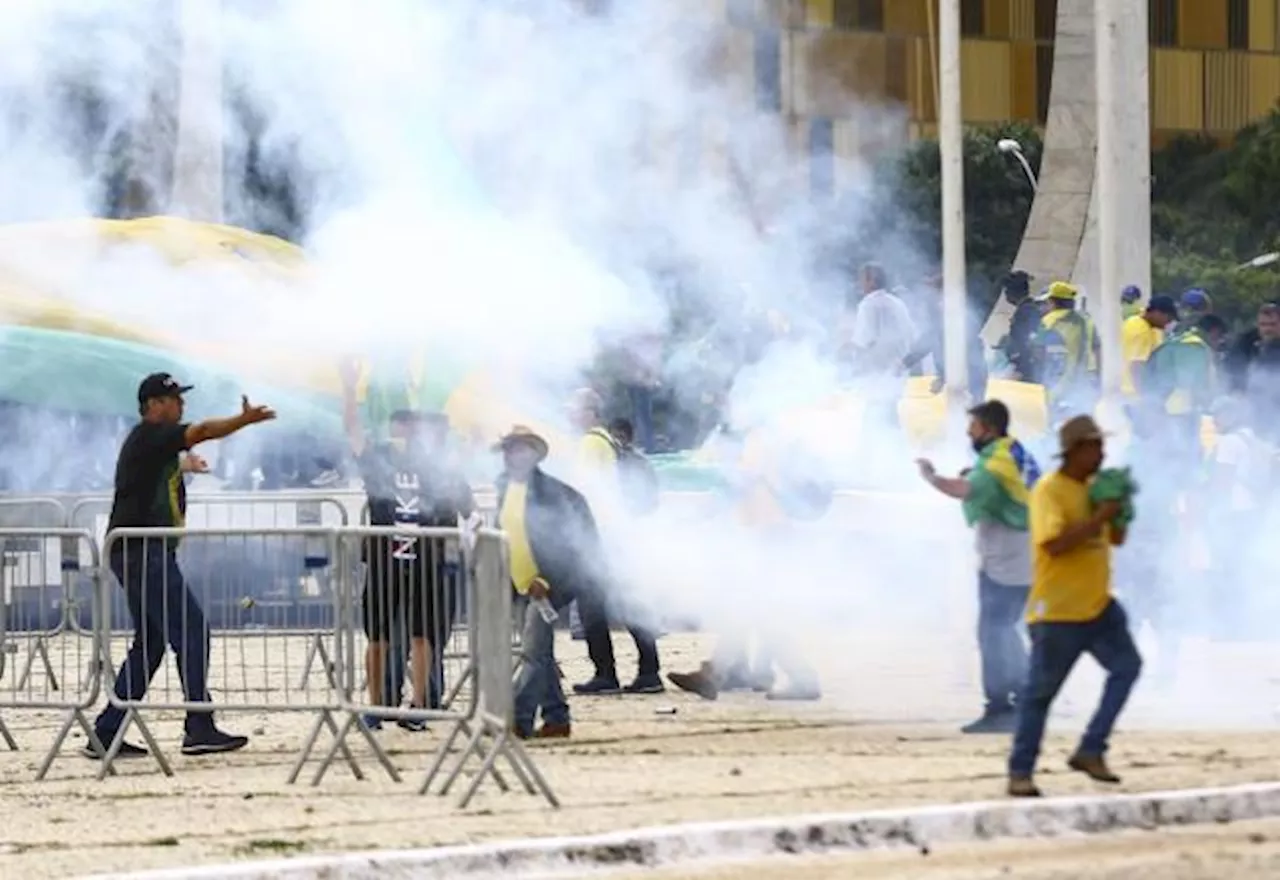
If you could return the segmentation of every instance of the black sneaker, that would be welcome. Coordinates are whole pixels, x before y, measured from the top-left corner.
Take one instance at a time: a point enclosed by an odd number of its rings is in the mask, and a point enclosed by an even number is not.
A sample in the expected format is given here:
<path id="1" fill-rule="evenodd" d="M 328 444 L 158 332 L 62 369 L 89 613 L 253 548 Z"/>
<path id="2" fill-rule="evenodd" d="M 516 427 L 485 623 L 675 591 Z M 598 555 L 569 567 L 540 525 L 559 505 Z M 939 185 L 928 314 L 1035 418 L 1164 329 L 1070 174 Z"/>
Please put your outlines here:
<path id="1" fill-rule="evenodd" d="M 404 730 L 411 732 L 422 732 L 427 731 L 428 727 L 427 721 L 422 719 L 402 718 L 396 721 L 397 726 Z"/>
<path id="2" fill-rule="evenodd" d="M 142 758 L 149 755 L 148 750 L 144 748 L 125 741 L 121 745 L 115 758 L 124 759 Z M 105 756 L 97 751 L 92 744 L 86 744 L 82 749 L 83 756 L 91 760 L 100 760 Z M 104 744 L 109 744 L 111 739 L 103 740 Z"/>
<path id="3" fill-rule="evenodd" d="M 364 714 L 361 719 L 362 723 L 368 730 L 376 732 L 382 730 L 383 726 L 383 721 L 381 717 L 373 714 Z"/>
<path id="4" fill-rule="evenodd" d="M 196 734 L 185 734 L 181 749 L 182 754 L 189 756 L 198 756 L 238 751 L 246 746 L 249 741 L 247 737 L 229 734 L 215 729 Z"/>
<path id="5" fill-rule="evenodd" d="M 616 678 L 608 678 L 601 676 L 596 676 L 586 682 L 573 685 L 573 691 L 579 695 L 615 695 L 621 693 L 621 688 Z"/>
<path id="6" fill-rule="evenodd" d="M 623 689 L 626 694 L 659 694 L 665 692 L 665 687 L 658 673 L 641 675 Z"/>
<path id="7" fill-rule="evenodd" d="M 1015 732 L 1017 718 L 1015 709 L 1010 708 L 994 711 L 987 711 L 978 719 L 961 728 L 961 732 L 965 734 L 1009 734 Z"/>

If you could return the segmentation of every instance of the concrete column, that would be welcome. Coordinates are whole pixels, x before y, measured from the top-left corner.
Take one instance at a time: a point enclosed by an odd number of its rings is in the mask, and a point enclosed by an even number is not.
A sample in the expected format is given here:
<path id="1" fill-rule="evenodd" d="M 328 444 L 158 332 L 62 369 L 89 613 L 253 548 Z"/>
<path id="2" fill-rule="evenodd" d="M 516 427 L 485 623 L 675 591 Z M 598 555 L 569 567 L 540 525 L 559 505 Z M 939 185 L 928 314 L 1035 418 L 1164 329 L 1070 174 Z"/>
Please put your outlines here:
<path id="1" fill-rule="evenodd" d="M 180 0 L 179 26 L 182 43 L 180 68 L 181 78 L 171 211 L 189 219 L 221 223 L 223 216 L 223 55 L 220 36 L 221 0 Z"/>

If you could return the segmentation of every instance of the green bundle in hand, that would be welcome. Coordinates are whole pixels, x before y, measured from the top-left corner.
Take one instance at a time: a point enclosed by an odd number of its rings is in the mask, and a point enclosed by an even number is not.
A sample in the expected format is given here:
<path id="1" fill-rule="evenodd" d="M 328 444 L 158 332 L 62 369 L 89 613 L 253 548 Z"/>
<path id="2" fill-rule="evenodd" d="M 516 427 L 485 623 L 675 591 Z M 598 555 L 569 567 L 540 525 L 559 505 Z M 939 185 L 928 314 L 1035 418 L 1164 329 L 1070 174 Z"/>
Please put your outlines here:
<path id="1" fill-rule="evenodd" d="M 1095 506 L 1107 501 L 1114 501 L 1120 503 L 1120 511 L 1111 523 L 1119 528 L 1127 528 L 1136 517 L 1136 509 L 1133 500 L 1138 491 L 1138 485 L 1128 467 L 1121 468 L 1107 468 L 1100 470 L 1090 485 L 1089 493 L 1091 502 Z"/>

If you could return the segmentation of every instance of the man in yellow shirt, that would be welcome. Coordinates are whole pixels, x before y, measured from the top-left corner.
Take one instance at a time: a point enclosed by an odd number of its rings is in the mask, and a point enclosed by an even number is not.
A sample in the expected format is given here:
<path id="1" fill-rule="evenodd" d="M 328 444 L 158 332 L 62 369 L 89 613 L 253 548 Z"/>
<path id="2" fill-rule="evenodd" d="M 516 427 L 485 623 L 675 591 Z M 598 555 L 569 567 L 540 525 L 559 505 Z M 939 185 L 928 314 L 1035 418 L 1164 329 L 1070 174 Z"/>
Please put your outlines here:
<path id="1" fill-rule="evenodd" d="M 617 444 L 605 426 L 603 415 L 603 399 L 593 389 L 585 388 L 576 392 L 570 404 L 570 416 L 575 428 L 581 432 L 575 472 L 575 485 L 588 499 L 606 539 L 624 540 L 627 532 L 627 513 L 622 497 Z M 619 681 L 612 641 L 607 603 L 592 603 L 585 607 L 579 602 L 570 614 L 571 627 L 580 624 L 595 671 L 592 679 L 573 685 L 573 691 L 580 695 L 608 695 L 622 692 L 652 694 L 665 691 L 661 678 L 659 657 L 654 630 L 626 619 L 628 630 L 636 646 L 638 658 L 637 677 L 624 688 Z M 620 583 L 612 577 L 607 585 L 616 595 Z M 637 609 L 628 608 L 624 617 L 637 618 Z"/>
<path id="2" fill-rule="evenodd" d="M 584 614 L 604 614 L 597 607 L 601 600 L 600 585 L 605 578 L 596 523 L 584 496 L 571 487 L 539 469 L 549 450 L 545 440 L 529 428 L 516 426 L 495 447 L 504 454 L 504 471 L 494 483 L 498 494 L 499 526 L 507 534 L 512 585 L 518 594 L 531 600 L 526 608 L 521 649 L 522 665 L 514 686 L 514 733 L 521 738 L 565 738 L 571 734 L 570 712 L 560 683 L 554 652 L 554 631 L 543 615 L 546 603 L 558 611 L 576 600 L 584 607 Z M 536 716 L 541 714 L 543 724 L 535 729 Z"/>
<path id="3" fill-rule="evenodd" d="M 1090 416 L 1077 416 L 1064 423 L 1059 432 L 1062 464 L 1059 470 L 1041 479 L 1032 491 L 1029 508 L 1033 560 L 1032 583 L 1027 609 L 1031 648 L 1029 677 L 1017 701 L 1018 718 L 1009 765 L 1008 794 L 1018 797 L 1040 797 L 1032 776 L 1039 753 L 1050 707 L 1081 654 L 1090 653 L 1108 674 L 1100 703 L 1067 766 L 1100 782 L 1119 783 L 1104 760 L 1111 731 L 1140 673 L 1142 662 L 1131 634 L 1125 609 L 1110 595 L 1110 547 L 1123 545 L 1126 532 L 1114 522 L 1121 505 L 1110 500 L 1096 504 L 1090 498 L 1090 485 L 1104 458 L 1103 434 Z"/>
<path id="4" fill-rule="evenodd" d="M 1165 330 L 1178 319 L 1178 309 L 1172 297 L 1165 295 L 1152 296 L 1146 309 L 1141 313 L 1128 317 L 1122 325 L 1122 350 L 1125 368 L 1122 375 L 1122 391 L 1128 398 L 1137 398 L 1142 381 L 1142 372 L 1147 361 L 1163 341 Z"/>

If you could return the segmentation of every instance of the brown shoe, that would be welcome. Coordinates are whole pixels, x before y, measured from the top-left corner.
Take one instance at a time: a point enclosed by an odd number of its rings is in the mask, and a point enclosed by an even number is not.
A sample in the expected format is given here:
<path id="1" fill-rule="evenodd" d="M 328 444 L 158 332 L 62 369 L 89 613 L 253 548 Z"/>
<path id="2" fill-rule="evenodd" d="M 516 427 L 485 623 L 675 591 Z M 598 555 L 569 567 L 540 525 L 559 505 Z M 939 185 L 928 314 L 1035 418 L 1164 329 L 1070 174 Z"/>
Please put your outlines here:
<path id="1" fill-rule="evenodd" d="M 570 737 L 571 733 L 571 725 L 567 723 L 563 724 L 543 724 L 535 733 L 533 738 L 538 739 L 565 739 Z"/>
<path id="2" fill-rule="evenodd" d="M 1096 781 L 1111 784 L 1121 783 L 1121 779 L 1110 770 L 1102 757 L 1097 755 L 1088 755 L 1076 753 L 1066 762 L 1071 770 L 1083 773 Z"/>
<path id="3" fill-rule="evenodd" d="M 677 688 L 695 694 L 707 700 L 716 700 L 718 696 L 718 687 L 704 664 L 704 668 L 695 673 L 669 673 L 668 678 Z"/>
<path id="4" fill-rule="evenodd" d="M 1037 798 L 1043 796 L 1040 790 L 1036 785 L 1031 777 L 1010 776 L 1008 780 L 1007 789 L 1007 794 L 1012 797 L 1025 798 Z"/>

